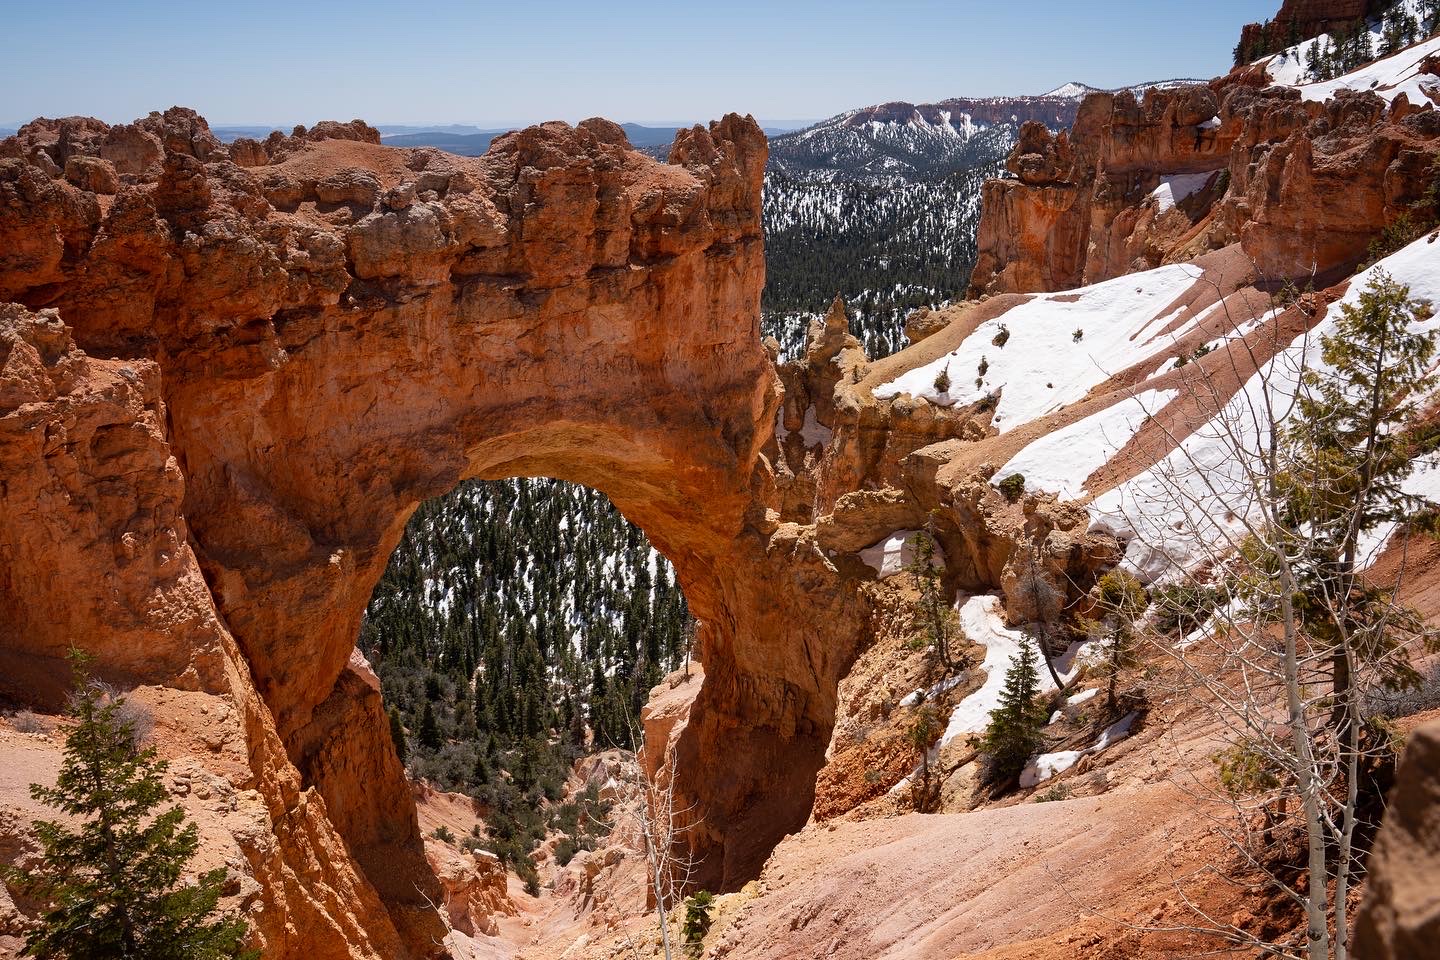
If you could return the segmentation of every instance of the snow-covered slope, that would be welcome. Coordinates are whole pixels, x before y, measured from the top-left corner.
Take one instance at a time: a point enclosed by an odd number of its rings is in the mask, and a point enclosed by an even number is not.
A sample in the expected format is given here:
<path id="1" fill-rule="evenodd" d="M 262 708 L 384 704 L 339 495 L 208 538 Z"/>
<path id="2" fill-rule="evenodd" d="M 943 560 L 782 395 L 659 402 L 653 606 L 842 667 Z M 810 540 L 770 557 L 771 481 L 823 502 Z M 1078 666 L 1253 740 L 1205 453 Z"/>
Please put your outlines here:
<path id="1" fill-rule="evenodd" d="M 1161 333 L 1180 312 L 1173 304 L 1202 276 L 1201 268 L 1179 263 L 1068 292 L 1038 296 L 979 326 L 958 348 L 873 390 L 875 397 L 886 398 L 908 394 L 945 406 L 976 403 L 987 396 L 996 396 L 995 426 L 1003 433 L 1084 398 L 1094 387 L 1136 363 L 1158 359 L 1172 348 L 1173 337 Z"/>
<path id="2" fill-rule="evenodd" d="M 1419 73 L 1419 67 L 1426 57 L 1440 51 L 1440 37 L 1425 38 L 1440 23 L 1433 19 L 1428 0 L 1401 0 L 1367 22 L 1363 32 L 1344 37 L 1323 33 L 1257 61 L 1275 84 L 1300 88 L 1304 99 L 1323 102 L 1340 90 L 1370 90 L 1392 102 L 1403 91 L 1413 103 L 1423 104 L 1440 92 L 1440 80 Z M 1336 63 L 1344 61 L 1356 69 L 1336 71 Z"/>
<path id="3" fill-rule="evenodd" d="M 1329 81 L 1299 85 L 1302 97 L 1306 100 L 1324 102 L 1341 90 L 1371 91 L 1392 103 L 1402 92 L 1412 104 L 1440 103 L 1440 77 L 1420 72 L 1421 64 L 1429 57 L 1440 55 L 1440 35 Z"/>
<path id="4" fill-rule="evenodd" d="M 1320 339 L 1334 331 L 1344 305 L 1356 303 L 1373 277 L 1382 272 L 1410 288 L 1412 298 L 1440 302 L 1440 243 L 1431 236 L 1422 238 L 1352 278 L 1344 297 L 1329 306 L 1324 320 L 1266 363 L 1215 417 L 1189 435 L 1158 464 L 1097 498 L 1090 507 L 1094 521 L 1129 539 L 1125 564 L 1142 577 L 1153 580 L 1193 566 L 1207 557 L 1209 547 L 1233 538 L 1253 508 L 1251 476 L 1238 450 L 1259 456 L 1270 436 L 1255 410 L 1289 410 L 1303 370 L 1323 370 Z M 1408 492 L 1440 501 L 1440 467 L 1420 459 L 1405 487 Z M 1383 545 L 1391 530 L 1372 536 L 1367 556 Z M 1416 324 L 1416 330 L 1440 330 L 1440 316 Z"/>

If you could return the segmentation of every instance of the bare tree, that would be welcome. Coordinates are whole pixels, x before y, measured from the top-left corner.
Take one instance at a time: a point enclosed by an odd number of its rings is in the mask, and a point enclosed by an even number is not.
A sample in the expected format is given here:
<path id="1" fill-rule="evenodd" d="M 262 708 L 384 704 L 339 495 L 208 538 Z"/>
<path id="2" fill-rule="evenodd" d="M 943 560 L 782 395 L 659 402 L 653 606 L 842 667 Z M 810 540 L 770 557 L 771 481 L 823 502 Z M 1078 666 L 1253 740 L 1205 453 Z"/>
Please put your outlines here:
<path id="1" fill-rule="evenodd" d="M 637 772 L 635 781 L 639 794 L 636 804 L 627 814 L 633 821 L 645 863 L 649 904 L 659 924 L 661 946 L 665 960 L 675 960 L 678 938 L 671 930 L 671 915 L 682 902 L 694 879 L 698 865 L 690 851 L 688 835 L 702 824 L 694 805 L 676 805 L 676 760 L 673 744 L 658 748 L 646 741 L 636 753 Z M 632 955 L 645 957 L 628 933 L 625 938 Z M 658 760 L 652 768 L 651 758 Z"/>
<path id="2" fill-rule="evenodd" d="M 1206 626 L 1177 643 L 1159 642 L 1224 729 L 1228 747 L 1217 756 L 1222 799 L 1236 816 L 1217 824 L 1248 870 L 1295 904 L 1305 917 L 1304 943 L 1272 942 L 1204 915 L 1203 930 L 1270 956 L 1309 960 L 1349 960 L 1349 893 L 1364 875 L 1355 840 L 1363 825 L 1360 792 L 1364 771 L 1390 744 L 1363 729 L 1361 690 L 1405 678 L 1408 642 L 1424 634 L 1417 617 L 1395 599 L 1395 587 L 1362 582 L 1367 537 L 1371 552 L 1413 504 L 1376 477 L 1390 432 L 1405 416 L 1434 350 L 1416 340 L 1410 365 L 1381 349 L 1370 360 L 1369 415 L 1350 432 L 1322 422 L 1356 391 L 1338 376 L 1337 338 L 1307 334 L 1283 343 L 1277 323 L 1258 337 L 1231 342 L 1228 370 L 1189 378 L 1195 401 L 1210 418 L 1189 436 L 1170 436 L 1172 451 L 1157 464 L 1095 503 L 1128 540 L 1127 562 L 1153 582 L 1204 599 Z M 1390 312 L 1377 320 L 1399 335 L 1423 310 L 1376 273 L 1355 310 Z M 1297 882 L 1276 856 L 1292 841 L 1303 858 L 1303 882 Z M 1243 385 L 1233 396 L 1223 396 L 1216 383 L 1228 372 Z M 1394 482 L 1399 467 L 1391 458 L 1388 477 Z"/>

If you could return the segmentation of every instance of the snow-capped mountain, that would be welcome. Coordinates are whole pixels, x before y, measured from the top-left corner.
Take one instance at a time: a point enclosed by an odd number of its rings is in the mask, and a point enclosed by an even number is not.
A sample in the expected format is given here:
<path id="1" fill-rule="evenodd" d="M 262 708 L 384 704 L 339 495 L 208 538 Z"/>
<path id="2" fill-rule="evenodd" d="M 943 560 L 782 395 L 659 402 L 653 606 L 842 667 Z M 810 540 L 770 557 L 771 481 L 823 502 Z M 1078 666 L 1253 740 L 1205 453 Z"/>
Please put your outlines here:
<path id="1" fill-rule="evenodd" d="M 798 353 L 809 318 L 824 311 L 837 293 L 849 305 L 852 329 L 873 359 L 903 347 L 903 317 L 911 308 L 937 305 L 966 289 L 974 262 L 980 191 L 985 180 L 1000 175 L 1023 122 L 1034 120 L 1054 130 L 1069 128 L 1084 97 L 1100 88 L 1071 82 L 1039 96 L 954 98 L 931 104 L 892 102 L 850 110 L 804 129 L 772 138 L 764 207 L 767 253 L 764 332 L 779 339 L 785 357 Z M 1170 80 L 1127 88 L 1141 92 L 1150 86 L 1175 87 L 1201 81 Z"/>
<path id="2" fill-rule="evenodd" d="M 852 174 L 865 173 L 878 174 L 944 172 L 974 168 L 973 157 L 992 158 L 999 144 L 1005 144 L 1001 156 L 1011 148 L 1014 130 L 1028 120 L 1038 121 L 1053 129 L 1069 128 L 1084 97 L 1093 92 L 1112 92 L 1073 81 L 1039 96 L 956 98 L 928 104 L 889 102 L 848 111 L 804 129 L 776 137 L 771 142 L 772 167 L 790 172 L 836 169 Z M 1151 86 L 1166 88 L 1203 83 L 1197 80 L 1176 79 L 1125 87 L 1140 94 Z"/>

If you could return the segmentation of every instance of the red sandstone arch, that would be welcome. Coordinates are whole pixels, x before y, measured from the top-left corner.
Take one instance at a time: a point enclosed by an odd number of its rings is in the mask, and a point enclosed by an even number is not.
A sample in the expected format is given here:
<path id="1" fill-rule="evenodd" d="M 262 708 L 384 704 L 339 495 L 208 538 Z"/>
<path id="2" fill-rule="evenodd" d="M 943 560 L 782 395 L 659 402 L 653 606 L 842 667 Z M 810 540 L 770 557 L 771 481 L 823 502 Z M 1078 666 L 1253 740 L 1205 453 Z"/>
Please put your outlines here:
<path id="1" fill-rule="evenodd" d="M 766 141 L 753 120 L 734 117 L 680 134 L 667 165 L 630 150 L 619 128 L 605 121 L 547 125 L 502 137 L 482 159 L 386 148 L 361 123 L 222 147 L 193 112 L 174 110 L 122 128 L 82 120 L 36 121 L 0 149 L 0 295 L 23 305 L 0 320 L 0 365 L 47 380 L 32 396 L 0 390 L 0 416 L 34 405 L 34 416 L 7 419 L 1 478 L 0 655 L 15 663 L 59 655 L 77 632 L 89 636 L 108 669 L 145 681 L 226 692 L 236 701 L 250 783 L 264 798 L 277 844 L 246 853 L 275 906 L 262 925 L 273 956 L 332 956 L 293 928 L 314 923 L 379 952 L 424 954 L 438 922 L 411 801 L 385 731 L 378 692 L 349 661 L 363 608 L 414 506 L 469 477 L 551 476 L 603 490 L 670 560 L 699 618 L 708 677 L 681 744 L 681 778 L 705 811 L 705 883 L 719 889 L 753 877 L 772 844 L 806 819 L 834 713 L 835 682 L 853 654 L 853 636 L 829 640 L 821 622 L 859 611 L 860 598 L 836 598 L 834 570 L 816 550 L 778 532 L 765 457 L 779 398 L 778 378 L 757 334 L 763 262 L 759 199 Z M 364 879 L 324 853 L 332 824 Z M 50 548 L 82 586 L 68 590 L 44 572 Z M 394 928 L 362 909 L 371 888 L 386 903 Z"/>

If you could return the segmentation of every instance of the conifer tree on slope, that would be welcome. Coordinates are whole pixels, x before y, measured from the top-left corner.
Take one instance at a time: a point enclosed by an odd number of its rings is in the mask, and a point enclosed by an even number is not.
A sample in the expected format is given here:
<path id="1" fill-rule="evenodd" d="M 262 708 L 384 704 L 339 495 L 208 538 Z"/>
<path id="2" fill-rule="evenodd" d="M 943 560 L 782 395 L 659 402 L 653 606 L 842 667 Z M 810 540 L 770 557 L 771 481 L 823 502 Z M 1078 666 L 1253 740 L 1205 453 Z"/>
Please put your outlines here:
<path id="1" fill-rule="evenodd" d="M 1422 399 L 1437 383 L 1429 372 L 1437 351 L 1437 332 L 1411 329 L 1416 320 L 1430 317 L 1430 305 L 1411 299 L 1409 289 L 1377 270 L 1356 304 L 1343 304 L 1335 333 L 1321 337 L 1322 367 L 1304 374 L 1295 421 L 1283 436 L 1289 465 L 1283 490 L 1291 525 L 1308 530 L 1301 571 L 1301 615 L 1309 632 L 1333 645 L 1332 671 L 1337 721 L 1349 688 L 1355 659 L 1372 660 L 1394 646 L 1403 627 L 1387 597 L 1366 587 L 1357 574 L 1367 558 L 1358 555 L 1365 535 L 1386 523 L 1408 521 L 1422 509 L 1424 500 L 1404 493 L 1402 485 L 1414 469 L 1412 441 L 1405 428 L 1418 418 Z M 1390 679 L 1402 683 L 1412 679 L 1401 660 L 1401 673 Z"/>
<path id="2" fill-rule="evenodd" d="M 1017 653 L 1007 671 L 998 706 L 992 713 L 982 739 L 981 748 L 987 756 L 989 780 L 1004 784 L 1015 778 L 1043 743 L 1043 731 L 1046 721 L 1045 707 L 1039 696 L 1038 658 L 1034 644 L 1028 636 L 1023 636 Z"/>
<path id="3" fill-rule="evenodd" d="M 43 848 L 42 866 L 31 872 L 8 871 L 8 882 L 49 904 L 21 955 L 47 960 L 207 960 L 258 956 L 242 949 L 248 926 L 243 919 L 215 913 L 226 871 L 212 870 L 190 885 L 181 883 L 182 872 L 198 848 L 198 832 L 194 823 L 186 824 L 181 806 L 154 814 L 169 796 L 161 778 L 167 766 L 152 747 L 138 748 L 132 723 L 119 713 L 124 699 L 110 697 L 86 672 L 84 654 L 72 654 L 77 681 L 71 709 L 78 722 L 66 738 L 63 762 L 54 788 L 32 784 L 31 796 L 66 815 L 68 821 L 37 821 L 33 826 Z"/>

